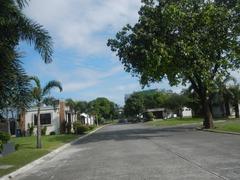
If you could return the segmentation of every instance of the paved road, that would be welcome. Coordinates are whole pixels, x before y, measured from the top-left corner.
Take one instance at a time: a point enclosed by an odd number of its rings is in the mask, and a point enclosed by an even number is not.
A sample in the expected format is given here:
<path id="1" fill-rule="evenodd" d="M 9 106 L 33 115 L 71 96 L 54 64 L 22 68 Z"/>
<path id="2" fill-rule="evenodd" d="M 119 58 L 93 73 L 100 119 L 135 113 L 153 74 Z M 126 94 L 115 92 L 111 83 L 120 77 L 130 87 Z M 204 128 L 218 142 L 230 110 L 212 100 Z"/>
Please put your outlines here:
<path id="1" fill-rule="evenodd" d="M 49 180 L 53 179 L 60 180 L 157 180 L 221 180 L 223 179 L 240 180 L 240 136 L 196 131 L 192 128 L 188 127 L 174 128 L 167 128 L 163 129 L 147 127 L 140 124 L 133 125 L 118 125 L 108 126 L 100 130 L 94 134 L 78 142 L 57 155 L 43 164 L 38 165 L 20 176 L 19 179 L 30 180 Z"/>

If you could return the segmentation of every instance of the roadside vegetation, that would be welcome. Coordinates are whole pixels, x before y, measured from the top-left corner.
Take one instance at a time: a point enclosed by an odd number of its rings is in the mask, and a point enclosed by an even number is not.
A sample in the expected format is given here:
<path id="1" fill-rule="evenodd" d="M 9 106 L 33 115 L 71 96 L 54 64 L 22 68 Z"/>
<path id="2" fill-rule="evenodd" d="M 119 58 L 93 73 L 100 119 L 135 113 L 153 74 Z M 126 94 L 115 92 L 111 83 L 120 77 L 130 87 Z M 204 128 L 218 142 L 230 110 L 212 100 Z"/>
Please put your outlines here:
<path id="1" fill-rule="evenodd" d="M 171 118 L 166 120 L 158 119 L 157 119 L 153 121 L 149 121 L 144 124 L 148 125 L 155 126 L 157 127 L 172 126 L 173 126 L 189 124 L 201 124 L 203 120 L 202 118 Z"/>
<path id="2" fill-rule="evenodd" d="M 128 24 L 121 28 L 114 38 L 108 40 L 108 45 L 111 49 L 118 56 L 126 71 L 139 78 L 141 85 L 146 86 L 152 83 L 158 83 L 167 78 L 171 86 L 184 85 L 190 84 L 190 93 L 194 92 L 199 104 L 199 109 L 202 108 L 203 122 L 204 128 L 208 129 L 214 127 L 211 107 L 213 95 L 220 90 L 217 86 L 218 81 L 223 82 L 226 77 L 233 71 L 239 70 L 240 61 L 239 40 L 240 30 L 239 32 L 240 23 L 239 19 L 240 5 L 239 1 L 210 0 L 208 1 L 201 0 L 193 1 L 189 0 L 177 1 L 144 0 L 139 11 L 139 18 L 136 24 L 132 25 Z M 238 99 L 234 104 L 237 106 Z"/>
<path id="3" fill-rule="evenodd" d="M 218 123 L 216 124 L 214 129 L 212 130 L 217 131 L 233 132 L 240 133 L 240 121 L 239 119 L 237 120 L 228 120 L 224 122 Z"/>
<path id="4" fill-rule="evenodd" d="M 26 137 L 12 138 L 10 141 L 15 143 L 17 150 L 16 152 L 0 158 L 0 165 L 3 166 L 3 165 L 12 166 L 12 167 L 5 169 L 0 169 L 0 176 L 2 176 L 11 172 L 35 160 L 46 154 L 59 147 L 79 137 L 79 135 L 71 134 L 64 135 L 66 134 L 62 135 L 44 136 L 42 136 L 42 141 L 43 145 L 41 149 L 36 149 L 36 137 L 34 136 Z"/>

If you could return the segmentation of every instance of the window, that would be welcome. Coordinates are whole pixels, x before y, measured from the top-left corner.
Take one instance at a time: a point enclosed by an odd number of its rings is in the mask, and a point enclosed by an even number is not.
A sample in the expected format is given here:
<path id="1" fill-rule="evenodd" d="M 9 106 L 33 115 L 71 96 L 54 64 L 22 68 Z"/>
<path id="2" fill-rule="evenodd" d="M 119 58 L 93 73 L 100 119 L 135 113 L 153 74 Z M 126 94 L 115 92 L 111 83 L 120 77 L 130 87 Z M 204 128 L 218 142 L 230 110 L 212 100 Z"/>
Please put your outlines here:
<path id="1" fill-rule="evenodd" d="M 51 114 L 50 113 L 46 113 L 44 114 L 40 114 L 40 124 L 43 125 L 50 125 L 51 123 Z M 37 114 L 35 114 L 34 117 L 34 125 L 37 125 Z"/>

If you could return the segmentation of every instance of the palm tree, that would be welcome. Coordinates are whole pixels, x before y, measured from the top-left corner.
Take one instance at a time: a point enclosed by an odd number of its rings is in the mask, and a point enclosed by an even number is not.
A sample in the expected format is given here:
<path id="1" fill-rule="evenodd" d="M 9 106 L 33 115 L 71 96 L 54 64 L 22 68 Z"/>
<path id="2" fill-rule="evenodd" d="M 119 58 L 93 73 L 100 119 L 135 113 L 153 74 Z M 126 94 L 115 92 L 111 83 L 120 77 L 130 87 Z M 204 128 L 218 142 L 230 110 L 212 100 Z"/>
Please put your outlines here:
<path id="1" fill-rule="evenodd" d="M 49 34 L 42 26 L 28 18 L 22 11 L 27 4 L 29 0 L 2 0 L 0 7 L 0 17 L 1 21 L 0 26 L 0 100 L 9 101 L 9 93 L 11 96 L 11 90 L 14 85 L 16 86 L 13 88 L 18 88 L 17 84 L 13 84 L 13 79 L 17 77 L 16 73 L 24 73 L 23 69 L 19 61 L 21 54 L 17 51 L 18 49 L 17 47 L 20 41 L 25 41 L 30 45 L 34 45 L 34 49 L 40 54 L 45 63 L 50 63 L 52 60 L 53 49 L 52 40 Z M 22 69 L 16 68 L 16 65 Z"/>
<path id="2" fill-rule="evenodd" d="M 36 77 L 31 77 L 30 79 L 34 81 L 36 86 L 34 88 L 33 86 L 32 93 L 33 98 L 35 101 L 38 109 L 37 116 L 37 148 L 41 148 L 42 147 L 41 140 L 41 132 L 40 117 L 40 113 L 41 107 L 43 103 L 44 102 L 48 101 L 53 98 L 51 97 L 46 96 L 49 95 L 51 89 L 52 89 L 55 87 L 59 89 L 61 93 L 62 89 L 62 87 L 60 82 L 58 81 L 49 81 L 46 85 L 46 86 L 42 88 L 40 82 L 40 80 Z"/>

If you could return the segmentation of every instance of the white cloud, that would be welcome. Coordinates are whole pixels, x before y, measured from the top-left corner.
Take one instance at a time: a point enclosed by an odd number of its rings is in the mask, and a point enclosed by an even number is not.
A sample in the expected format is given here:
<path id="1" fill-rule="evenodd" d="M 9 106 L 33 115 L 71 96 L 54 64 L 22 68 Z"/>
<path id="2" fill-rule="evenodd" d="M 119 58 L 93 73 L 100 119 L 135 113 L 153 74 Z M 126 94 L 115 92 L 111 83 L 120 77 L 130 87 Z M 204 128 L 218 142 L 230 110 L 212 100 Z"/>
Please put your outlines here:
<path id="1" fill-rule="evenodd" d="M 32 70 L 27 71 L 31 75 L 36 75 L 41 78 L 40 79 L 44 80 L 48 79 L 49 80 L 53 79 L 58 80 L 62 83 L 63 88 L 65 93 L 71 92 L 75 92 L 96 86 L 110 79 L 114 76 L 122 72 L 122 67 L 120 66 L 115 66 L 109 69 L 104 71 L 96 70 L 85 67 L 77 67 L 72 66 L 69 68 L 63 69 L 59 63 L 58 65 L 59 60 L 55 60 L 57 61 L 51 64 L 47 65 L 46 66 L 43 62 L 39 62 L 37 60 L 32 62 Z M 37 68 L 37 72 L 36 70 L 35 68 Z"/>
<path id="2" fill-rule="evenodd" d="M 86 55 L 99 53 L 106 50 L 106 42 L 109 35 L 113 33 L 113 34 L 120 30 L 121 27 L 128 23 L 136 22 L 138 16 L 137 13 L 141 4 L 141 0 L 93 0 L 35 0 L 30 2 L 29 6 L 25 10 L 26 14 L 31 17 L 49 30 L 54 39 L 56 47 L 73 48 L 77 49 L 80 53 L 84 53 Z"/>

